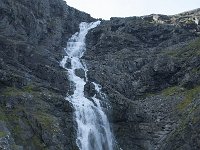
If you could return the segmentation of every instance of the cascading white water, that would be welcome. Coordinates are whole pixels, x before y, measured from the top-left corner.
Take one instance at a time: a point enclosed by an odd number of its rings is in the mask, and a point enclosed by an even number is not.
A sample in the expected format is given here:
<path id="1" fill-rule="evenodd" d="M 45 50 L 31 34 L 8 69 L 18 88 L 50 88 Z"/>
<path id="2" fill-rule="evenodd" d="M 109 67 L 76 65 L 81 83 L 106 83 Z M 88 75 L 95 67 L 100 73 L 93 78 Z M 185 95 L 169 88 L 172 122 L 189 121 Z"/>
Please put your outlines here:
<path id="1" fill-rule="evenodd" d="M 87 70 L 86 66 L 81 63 L 80 59 L 83 55 L 86 49 L 85 46 L 85 38 L 87 34 L 90 29 L 94 28 L 100 24 L 100 21 L 90 23 L 86 23 L 84 22 L 80 24 L 80 32 L 73 35 L 69 40 L 67 44 L 67 48 L 65 50 L 67 54 L 61 62 L 61 66 L 68 71 L 69 78 L 74 84 L 75 89 L 73 94 L 65 99 L 70 100 L 71 104 L 72 103 L 75 110 L 75 116 L 78 128 L 77 135 L 77 145 L 80 150 L 113 150 L 113 139 L 109 123 L 107 117 L 103 111 L 101 107 L 100 102 L 96 95 L 91 97 L 92 101 L 84 96 L 84 86 L 87 82 L 85 80 L 75 75 L 75 69 L 83 69 L 85 73 L 85 79 L 87 75 Z M 96 91 L 101 95 L 99 85 L 94 83 Z M 66 63 L 70 63 L 71 67 L 66 67 Z"/>

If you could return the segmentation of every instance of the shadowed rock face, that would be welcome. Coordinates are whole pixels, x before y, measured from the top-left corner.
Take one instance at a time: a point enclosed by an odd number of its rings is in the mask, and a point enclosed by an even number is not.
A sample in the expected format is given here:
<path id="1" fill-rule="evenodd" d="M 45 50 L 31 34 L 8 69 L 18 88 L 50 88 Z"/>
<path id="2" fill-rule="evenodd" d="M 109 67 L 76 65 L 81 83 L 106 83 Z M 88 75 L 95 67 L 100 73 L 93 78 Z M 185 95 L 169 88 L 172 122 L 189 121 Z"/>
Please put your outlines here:
<path id="1" fill-rule="evenodd" d="M 100 26 L 90 31 L 87 36 L 87 50 L 84 57 L 88 65 L 88 77 L 91 82 L 94 81 L 101 84 L 111 103 L 112 108 L 110 118 L 113 124 L 113 130 L 117 141 L 121 148 L 125 150 L 136 149 L 199 149 L 200 144 L 198 140 L 198 132 L 199 117 L 195 117 L 199 111 L 199 96 L 200 74 L 199 70 L 200 64 L 200 42 L 199 38 L 200 28 L 199 24 L 200 14 L 200 9 L 172 16 L 154 15 L 140 17 L 120 18 L 113 18 L 109 21 L 103 21 Z M 193 122 L 190 120 L 197 120 Z"/>
<path id="2" fill-rule="evenodd" d="M 73 111 L 70 104 L 64 99 L 66 95 L 70 90 L 70 84 L 65 71 L 58 65 L 64 54 L 64 48 L 69 37 L 79 30 L 79 23 L 84 21 L 89 22 L 95 20 L 87 14 L 70 7 L 62 0 L 1 0 L 0 3 L 0 129 L 0 148 L 11 149 L 60 149 L 76 150 L 75 138 L 76 136 L 75 128 L 76 126 L 73 121 Z"/>

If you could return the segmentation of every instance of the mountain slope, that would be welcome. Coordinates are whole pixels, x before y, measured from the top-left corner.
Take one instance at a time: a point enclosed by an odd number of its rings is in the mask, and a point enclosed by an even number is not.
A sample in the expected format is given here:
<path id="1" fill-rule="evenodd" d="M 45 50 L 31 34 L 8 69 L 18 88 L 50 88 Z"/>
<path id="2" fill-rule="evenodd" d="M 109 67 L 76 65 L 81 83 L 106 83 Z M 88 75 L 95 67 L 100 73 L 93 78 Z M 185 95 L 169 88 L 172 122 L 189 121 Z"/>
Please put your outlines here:
<path id="1" fill-rule="evenodd" d="M 199 22 L 200 16 L 200 9 L 191 11 L 172 16 L 158 15 L 154 14 L 149 16 L 122 18 L 113 18 L 109 21 L 103 21 L 101 25 L 90 32 L 87 37 L 87 49 L 84 58 L 87 61 L 89 70 L 88 75 L 90 80 L 101 84 L 108 97 L 112 104 L 112 112 L 110 115 L 113 125 L 114 133 L 118 142 L 122 149 L 126 150 L 135 149 L 199 149 L 200 144 L 198 140 L 199 130 L 199 117 L 197 117 L 199 112 L 200 74 L 199 70 L 200 64 L 200 40 L 199 36 L 200 30 L 200 26 Z"/>
<path id="2" fill-rule="evenodd" d="M 76 149 L 75 138 L 75 125 L 73 121 L 73 110 L 70 103 L 64 99 L 67 93 L 70 89 L 70 84 L 65 71 L 59 66 L 59 62 L 64 54 L 63 48 L 66 46 L 67 39 L 73 34 L 79 30 L 79 23 L 84 21 L 89 22 L 95 20 L 87 14 L 70 7 L 62 0 L 1 0 L 0 3 L 0 149 L 63 149 L 67 147 L 69 150 Z"/>
<path id="3" fill-rule="evenodd" d="M 88 79 L 102 85 L 103 92 L 107 94 L 111 107 L 107 107 L 102 103 L 112 125 L 118 146 L 125 150 L 139 149 L 190 149 L 195 150 L 200 148 L 199 137 L 199 128 L 200 120 L 199 116 L 200 90 L 200 36 L 200 9 L 191 11 L 172 16 L 160 15 L 155 14 L 147 16 L 123 18 L 112 18 L 108 21 L 102 21 L 101 25 L 88 33 L 86 42 L 87 50 L 83 58 L 87 62 L 88 72 Z M 70 7 L 62 0 L 0 0 L 0 7 L 0 149 L 58 149 L 77 150 L 75 141 L 76 135 L 76 127 L 73 116 L 73 109 L 70 103 L 65 100 L 65 96 L 72 93 L 73 89 L 67 77 L 66 72 L 59 64 L 65 53 L 63 49 L 66 45 L 68 38 L 78 30 L 79 23 L 83 21 L 90 22 L 95 20 L 85 13 Z M 94 92 L 94 87 L 91 82 L 85 88 L 85 93 Z"/>

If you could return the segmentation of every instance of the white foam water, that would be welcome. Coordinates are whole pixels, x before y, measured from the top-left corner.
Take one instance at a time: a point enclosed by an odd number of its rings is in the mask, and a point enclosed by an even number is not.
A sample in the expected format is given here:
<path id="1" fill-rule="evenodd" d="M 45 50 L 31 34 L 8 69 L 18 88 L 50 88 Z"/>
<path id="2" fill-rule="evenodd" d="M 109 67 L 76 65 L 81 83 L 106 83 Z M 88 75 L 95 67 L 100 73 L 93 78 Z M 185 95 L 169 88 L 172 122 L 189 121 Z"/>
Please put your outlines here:
<path id="1" fill-rule="evenodd" d="M 106 115 L 103 111 L 101 107 L 100 102 L 96 95 L 89 99 L 84 96 L 84 86 L 87 82 L 82 78 L 78 77 L 75 73 L 75 69 L 83 69 L 85 73 L 85 78 L 87 81 L 87 69 L 85 64 L 84 66 L 80 59 L 83 55 L 86 49 L 85 46 L 85 38 L 87 34 L 90 29 L 94 28 L 100 24 L 100 21 L 95 21 L 97 22 L 87 23 L 84 22 L 80 24 L 80 31 L 74 34 L 69 40 L 67 44 L 67 48 L 65 50 L 67 54 L 60 63 L 61 66 L 67 70 L 70 81 L 72 81 L 74 85 L 74 93 L 70 96 L 65 99 L 68 100 L 72 103 L 75 110 L 75 117 L 77 124 L 77 138 L 76 143 L 80 150 L 113 150 L 113 138 L 108 120 Z M 96 91 L 98 95 L 102 95 L 98 84 L 93 83 L 95 86 Z M 70 62 L 70 67 L 65 65 Z"/>

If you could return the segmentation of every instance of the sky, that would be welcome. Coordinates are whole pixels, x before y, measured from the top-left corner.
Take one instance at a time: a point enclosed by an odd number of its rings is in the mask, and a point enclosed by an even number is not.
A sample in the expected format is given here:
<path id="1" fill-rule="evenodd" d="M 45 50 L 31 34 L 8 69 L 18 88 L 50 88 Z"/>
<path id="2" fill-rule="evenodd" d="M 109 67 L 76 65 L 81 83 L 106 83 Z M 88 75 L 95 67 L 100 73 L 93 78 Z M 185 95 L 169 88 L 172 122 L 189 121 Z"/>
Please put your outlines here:
<path id="1" fill-rule="evenodd" d="M 97 18 L 110 19 L 110 17 L 120 17 L 139 16 L 153 14 L 162 14 L 171 15 L 198 8 L 200 8 L 200 0 L 65 0 L 69 6 L 71 6 L 80 10 L 88 13 L 93 17 Z"/>

